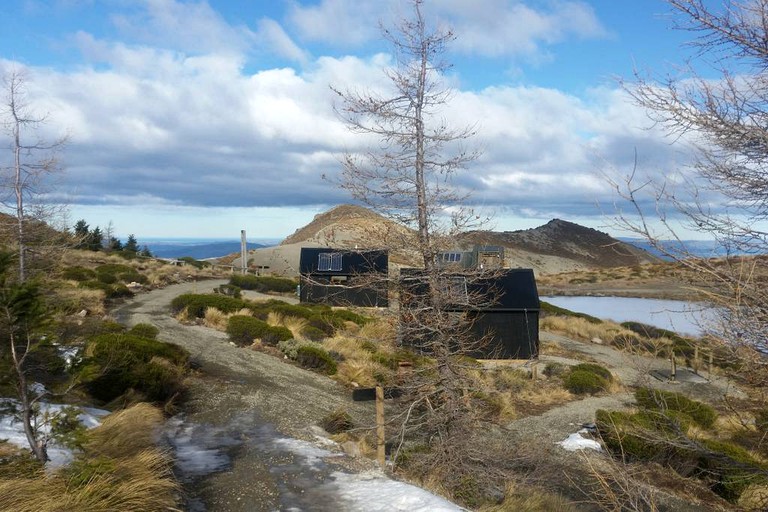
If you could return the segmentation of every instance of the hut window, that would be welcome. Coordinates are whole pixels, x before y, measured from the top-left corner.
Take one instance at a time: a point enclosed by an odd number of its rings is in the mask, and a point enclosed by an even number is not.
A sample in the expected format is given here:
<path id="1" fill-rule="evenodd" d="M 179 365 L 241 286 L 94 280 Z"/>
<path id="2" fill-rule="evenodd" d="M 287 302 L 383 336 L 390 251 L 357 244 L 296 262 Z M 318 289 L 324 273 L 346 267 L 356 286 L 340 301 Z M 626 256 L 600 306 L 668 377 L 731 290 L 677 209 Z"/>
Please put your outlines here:
<path id="1" fill-rule="evenodd" d="M 320 253 L 318 257 L 319 258 L 318 265 L 318 271 L 342 271 L 342 253 Z"/>
<path id="2" fill-rule="evenodd" d="M 460 262 L 462 257 L 461 253 L 456 253 L 452 252 L 450 253 L 443 253 L 442 258 L 444 262 L 455 263 Z"/>

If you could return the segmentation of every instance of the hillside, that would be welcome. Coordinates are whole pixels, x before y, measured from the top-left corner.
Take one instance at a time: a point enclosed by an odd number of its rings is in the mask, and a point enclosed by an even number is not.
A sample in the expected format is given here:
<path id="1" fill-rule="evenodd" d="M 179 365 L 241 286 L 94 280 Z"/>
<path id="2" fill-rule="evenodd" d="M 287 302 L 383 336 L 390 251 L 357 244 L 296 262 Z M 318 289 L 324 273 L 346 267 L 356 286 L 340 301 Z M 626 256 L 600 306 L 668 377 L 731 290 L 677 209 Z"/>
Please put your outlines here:
<path id="1" fill-rule="evenodd" d="M 559 219 L 553 219 L 545 225 L 525 230 L 497 232 L 487 231 L 477 231 L 468 233 L 463 241 L 465 245 L 498 245 L 507 248 L 507 259 L 530 263 L 532 267 L 553 265 L 558 259 L 570 270 L 593 268 L 606 268 L 660 262 L 659 258 L 635 246 L 618 240 L 603 232 Z"/>
<path id="2" fill-rule="evenodd" d="M 505 264 L 509 267 L 533 268 L 539 274 L 546 274 L 634 265 L 659 261 L 659 259 L 643 250 L 616 239 L 603 232 L 559 219 L 555 219 L 544 225 L 533 229 L 506 232 L 478 231 L 469 233 L 456 243 L 457 247 L 467 249 L 475 245 L 497 245 L 505 247 Z M 308 224 L 298 229 L 277 247 L 251 251 L 251 264 L 267 267 L 273 272 L 289 275 L 295 274 L 298 266 L 298 255 L 302 246 L 322 246 L 344 248 L 366 248 L 393 247 L 400 248 L 389 252 L 391 261 L 396 264 L 417 265 L 418 258 L 414 251 L 405 248 L 414 246 L 414 233 L 407 228 L 363 207 L 350 205 L 340 205 L 318 215 Z"/>

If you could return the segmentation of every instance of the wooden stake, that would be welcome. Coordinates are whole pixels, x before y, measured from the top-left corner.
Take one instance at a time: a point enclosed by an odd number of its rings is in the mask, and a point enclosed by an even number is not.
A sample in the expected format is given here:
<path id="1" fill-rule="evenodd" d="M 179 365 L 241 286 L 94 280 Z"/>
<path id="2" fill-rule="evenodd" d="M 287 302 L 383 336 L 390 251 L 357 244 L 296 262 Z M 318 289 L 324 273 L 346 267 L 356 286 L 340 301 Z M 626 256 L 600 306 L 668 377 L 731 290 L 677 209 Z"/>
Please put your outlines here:
<path id="1" fill-rule="evenodd" d="M 694 349 L 694 370 L 697 374 L 698 373 L 700 365 L 699 364 L 699 348 L 697 344 Z"/>
<path id="2" fill-rule="evenodd" d="M 709 352 L 708 365 L 708 376 L 711 381 L 712 376 L 713 360 L 713 352 L 711 351 Z"/>
<path id="3" fill-rule="evenodd" d="M 672 352 L 671 359 L 671 380 L 674 381 L 676 380 L 676 360 L 674 352 Z"/>
<path id="4" fill-rule="evenodd" d="M 535 361 L 531 367 L 531 377 L 534 382 L 537 381 L 538 375 L 538 365 Z"/>
<path id="5" fill-rule="evenodd" d="M 380 465 L 383 467 L 385 466 L 385 434 L 384 411 L 384 394 L 382 386 L 378 385 L 376 387 L 376 413 L 377 435 L 377 459 Z"/>

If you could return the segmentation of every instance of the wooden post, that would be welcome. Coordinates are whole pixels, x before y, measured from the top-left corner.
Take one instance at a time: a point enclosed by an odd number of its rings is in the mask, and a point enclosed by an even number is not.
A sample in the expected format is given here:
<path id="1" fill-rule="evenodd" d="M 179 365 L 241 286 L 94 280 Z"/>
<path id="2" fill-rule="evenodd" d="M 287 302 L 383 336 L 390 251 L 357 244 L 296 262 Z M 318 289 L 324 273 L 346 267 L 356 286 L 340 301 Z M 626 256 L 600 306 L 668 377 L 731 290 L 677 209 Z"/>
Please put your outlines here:
<path id="1" fill-rule="evenodd" d="M 241 261 L 242 273 L 243 275 L 247 274 L 248 263 L 247 258 L 247 248 L 246 231 L 241 229 Z"/>
<path id="2" fill-rule="evenodd" d="M 537 381 L 538 375 L 538 364 L 537 362 L 533 362 L 531 366 L 531 379 L 535 382 Z"/>
<path id="3" fill-rule="evenodd" d="M 713 353 L 710 349 L 708 361 L 708 376 L 711 381 L 712 376 L 713 362 Z"/>
<path id="4" fill-rule="evenodd" d="M 377 436 L 377 459 L 382 468 L 385 466 L 385 434 L 384 411 L 384 394 L 382 386 L 378 385 L 376 387 L 376 414 Z"/>
<path id="5" fill-rule="evenodd" d="M 671 356 L 671 380 L 674 381 L 676 380 L 676 360 L 674 351 L 672 351 Z"/>
<path id="6" fill-rule="evenodd" d="M 695 345 L 694 350 L 694 370 L 697 374 L 698 373 L 700 365 L 699 364 L 699 349 L 698 345 Z"/>

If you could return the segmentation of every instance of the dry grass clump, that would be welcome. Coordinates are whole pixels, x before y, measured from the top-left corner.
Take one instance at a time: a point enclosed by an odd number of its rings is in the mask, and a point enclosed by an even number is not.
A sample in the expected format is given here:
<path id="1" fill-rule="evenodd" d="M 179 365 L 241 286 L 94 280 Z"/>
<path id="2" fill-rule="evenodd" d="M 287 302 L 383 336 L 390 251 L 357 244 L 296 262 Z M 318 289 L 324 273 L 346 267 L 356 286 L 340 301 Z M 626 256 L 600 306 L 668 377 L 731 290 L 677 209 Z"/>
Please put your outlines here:
<path id="1" fill-rule="evenodd" d="M 163 424 L 163 414 L 158 408 L 146 403 L 139 403 L 130 408 L 110 414 L 104 420 L 101 425 L 88 432 L 88 441 L 85 446 L 87 452 L 100 456 L 119 458 L 154 446 L 158 429 Z"/>
<path id="2" fill-rule="evenodd" d="M 504 501 L 500 504 L 481 507 L 479 512 L 550 512 L 554 511 L 563 512 L 575 512 L 580 509 L 569 500 L 558 494 L 552 493 L 542 489 L 510 483 L 506 488 Z"/>
<path id="3" fill-rule="evenodd" d="M 207 307 L 204 314 L 203 323 L 206 327 L 212 328 L 221 331 L 225 331 L 227 326 L 229 315 L 213 307 Z"/>
<path id="4" fill-rule="evenodd" d="M 582 318 L 575 317 L 547 316 L 540 320 L 540 328 L 543 330 L 564 334 L 568 336 L 584 340 L 590 340 L 593 338 L 599 338 L 602 340 L 610 340 L 619 335 L 635 336 L 633 332 L 613 322 L 603 322 L 599 324 L 593 324 Z"/>
<path id="5" fill-rule="evenodd" d="M 90 289 L 77 287 L 77 283 L 72 282 L 70 286 L 62 286 L 56 288 L 56 301 L 64 306 L 65 310 L 76 312 L 85 310 L 92 315 L 104 315 L 106 311 L 104 304 L 105 294 L 103 290 Z"/>
<path id="6" fill-rule="evenodd" d="M 36 474 L 0 480 L 0 509 L 19 512 L 106 511 L 126 512 L 139 510 L 149 512 L 178 510 L 179 486 L 173 477 L 171 456 L 154 446 L 156 431 L 162 422 L 162 413 L 150 405 L 138 404 L 133 407 L 108 416 L 102 425 L 90 431 L 82 453 L 71 466 L 47 476 L 41 468 Z"/>

